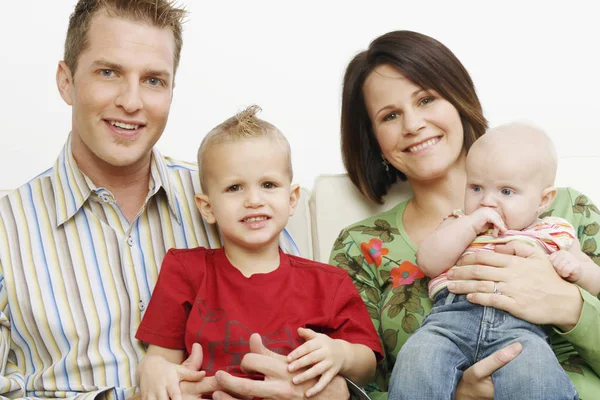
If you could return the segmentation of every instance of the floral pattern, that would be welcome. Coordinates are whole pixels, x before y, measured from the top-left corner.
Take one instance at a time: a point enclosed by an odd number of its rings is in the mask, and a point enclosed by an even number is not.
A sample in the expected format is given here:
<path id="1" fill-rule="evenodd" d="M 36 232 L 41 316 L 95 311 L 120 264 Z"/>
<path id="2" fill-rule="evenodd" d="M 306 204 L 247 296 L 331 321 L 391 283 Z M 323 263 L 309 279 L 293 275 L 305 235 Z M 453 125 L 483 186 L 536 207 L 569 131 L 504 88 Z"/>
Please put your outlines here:
<path id="1" fill-rule="evenodd" d="M 416 263 L 416 247 L 407 236 L 401 223 L 406 204 L 406 200 L 388 211 L 362 221 L 343 230 L 335 241 L 330 263 L 345 269 L 351 276 L 366 305 L 373 322 L 381 337 L 386 357 L 379 363 L 375 382 L 366 388 L 372 399 L 387 399 L 388 380 L 399 350 L 414 331 L 420 327 L 425 316 L 430 312 L 432 304 L 427 294 L 427 284 L 429 280 L 418 267 Z M 600 211 L 584 196 L 571 189 L 559 189 L 556 199 L 544 216 L 555 215 L 566 219 L 576 228 L 583 251 L 600 265 L 600 250 L 597 245 L 600 235 Z M 586 375 L 594 373 L 566 340 L 556 335 L 551 336 L 559 360 L 570 375 Z"/>
<path id="2" fill-rule="evenodd" d="M 391 269 L 392 283 L 392 287 L 395 288 L 402 285 L 408 285 L 413 283 L 415 279 L 419 279 L 425 276 L 423 272 L 414 264 L 408 261 L 403 261 L 398 267 Z"/>
<path id="3" fill-rule="evenodd" d="M 367 243 L 363 242 L 360 247 L 363 254 L 367 263 L 371 264 L 375 264 L 376 267 L 380 267 L 383 256 L 388 254 L 389 250 L 383 247 L 383 244 L 381 240 L 374 238 Z"/>

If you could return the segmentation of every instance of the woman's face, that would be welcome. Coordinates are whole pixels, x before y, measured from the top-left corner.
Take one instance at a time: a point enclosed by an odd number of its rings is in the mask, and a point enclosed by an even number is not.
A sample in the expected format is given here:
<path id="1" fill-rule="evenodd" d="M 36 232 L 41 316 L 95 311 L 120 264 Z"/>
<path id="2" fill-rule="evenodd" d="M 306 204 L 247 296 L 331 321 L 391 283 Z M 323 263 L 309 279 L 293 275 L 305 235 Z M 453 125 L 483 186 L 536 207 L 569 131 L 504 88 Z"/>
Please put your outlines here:
<path id="1" fill-rule="evenodd" d="M 390 65 L 381 65 L 374 69 L 365 81 L 363 89 L 367 111 L 377 140 L 384 156 L 394 167 L 405 174 L 409 180 L 417 181 L 434 179 L 442 177 L 463 158 L 463 144 L 464 136 L 462 123 L 457 109 L 435 91 L 421 88 L 406 78 Z"/>

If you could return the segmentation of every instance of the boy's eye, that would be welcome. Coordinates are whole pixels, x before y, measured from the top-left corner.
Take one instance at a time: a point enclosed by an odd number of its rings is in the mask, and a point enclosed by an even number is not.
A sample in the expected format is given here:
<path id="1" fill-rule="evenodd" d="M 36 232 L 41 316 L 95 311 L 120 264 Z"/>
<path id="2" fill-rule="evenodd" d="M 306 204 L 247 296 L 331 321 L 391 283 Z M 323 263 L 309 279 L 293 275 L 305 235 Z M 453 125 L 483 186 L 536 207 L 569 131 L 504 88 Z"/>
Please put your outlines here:
<path id="1" fill-rule="evenodd" d="M 514 193 L 514 191 L 510 189 L 506 188 L 505 188 L 501 190 L 501 193 L 506 196 L 508 196 Z"/>
<path id="2" fill-rule="evenodd" d="M 228 187 L 227 190 L 229 192 L 236 192 L 240 190 L 241 190 L 241 185 L 237 184 L 236 184 Z"/>
<path id="3" fill-rule="evenodd" d="M 267 182 L 263 183 L 263 188 L 267 189 L 271 189 L 276 187 L 276 185 L 272 182 Z"/>

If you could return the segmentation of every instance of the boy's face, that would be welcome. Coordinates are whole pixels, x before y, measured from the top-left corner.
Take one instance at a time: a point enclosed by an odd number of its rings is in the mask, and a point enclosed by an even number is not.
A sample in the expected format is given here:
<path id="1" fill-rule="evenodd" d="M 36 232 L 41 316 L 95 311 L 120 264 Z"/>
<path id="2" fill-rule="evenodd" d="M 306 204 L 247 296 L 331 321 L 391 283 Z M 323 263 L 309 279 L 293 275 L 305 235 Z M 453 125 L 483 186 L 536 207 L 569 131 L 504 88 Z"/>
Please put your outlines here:
<path id="1" fill-rule="evenodd" d="M 517 150 L 511 154 L 500 152 L 492 153 L 473 148 L 467 158 L 467 184 L 465 196 L 465 212 L 469 214 L 481 207 L 489 207 L 498 212 L 503 219 L 509 230 L 521 230 L 532 224 L 547 205 L 547 200 L 545 196 L 547 192 L 540 182 L 540 174 L 536 172 L 536 166 L 532 166 L 527 160 L 516 156 Z"/>
<path id="2" fill-rule="evenodd" d="M 270 247 L 274 249 L 278 248 L 278 236 L 287 224 L 289 217 L 293 214 L 299 195 L 299 187 L 291 184 L 287 149 L 275 139 L 263 137 L 216 144 L 206 150 L 209 158 L 205 164 L 209 166 L 206 172 L 205 193 L 197 195 L 197 204 L 202 214 L 209 223 L 218 223 L 224 243 L 230 250 L 234 247 L 250 250 L 264 250 Z"/>
<path id="3" fill-rule="evenodd" d="M 76 159 L 94 163 L 101 167 L 117 167 L 132 166 L 149 161 L 151 149 L 160 137 L 166 125 L 172 97 L 174 70 L 174 37 L 170 28 L 161 28 L 138 22 L 110 17 L 103 11 L 98 11 L 92 20 L 87 36 L 88 46 L 79 56 L 77 68 L 73 76 L 66 63 L 60 62 L 57 74 L 57 82 L 62 97 L 72 108 L 72 126 L 73 152 Z"/>

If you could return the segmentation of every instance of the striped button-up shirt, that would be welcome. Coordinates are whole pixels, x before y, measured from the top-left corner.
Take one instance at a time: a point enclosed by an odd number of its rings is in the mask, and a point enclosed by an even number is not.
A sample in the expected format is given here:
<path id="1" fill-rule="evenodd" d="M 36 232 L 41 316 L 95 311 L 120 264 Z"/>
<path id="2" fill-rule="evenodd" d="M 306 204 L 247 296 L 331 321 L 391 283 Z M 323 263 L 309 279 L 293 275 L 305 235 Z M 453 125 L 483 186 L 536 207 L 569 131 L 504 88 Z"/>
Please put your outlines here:
<path id="1" fill-rule="evenodd" d="M 169 248 L 206 247 L 220 247 L 217 229 L 202 219 L 195 205 L 194 195 L 198 191 L 197 166 L 163 157 L 157 150 L 153 150 L 149 191 L 141 211 L 132 223 L 127 220 L 108 190 L 94 185 L 78 168 L 72 156 L 69 140 L 53 167 L 0 200 L 0 395 L 8 397 L 90 397 L 127 398 L 135 392 L 135 370 L 146 349 L 134 336 L 156 281 L 163 257 Z M 295 255 L 299 252 L 285 230 L 280 244 L 284 250 Z"/>

